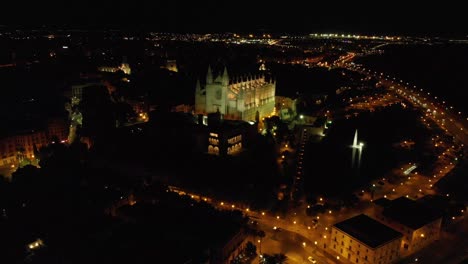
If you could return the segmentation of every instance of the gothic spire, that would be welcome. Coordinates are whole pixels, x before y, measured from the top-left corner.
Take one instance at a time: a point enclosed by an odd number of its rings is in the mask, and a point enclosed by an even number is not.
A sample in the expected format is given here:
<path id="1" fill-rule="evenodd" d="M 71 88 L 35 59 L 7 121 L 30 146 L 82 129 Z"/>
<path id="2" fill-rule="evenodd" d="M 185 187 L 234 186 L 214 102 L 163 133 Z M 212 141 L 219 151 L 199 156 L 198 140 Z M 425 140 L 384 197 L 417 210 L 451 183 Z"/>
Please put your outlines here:
<path id="1" fill-rule="evenodd" d="M 229 83 L 229 78 L 227 70 L 227 68 L 225 65 L 222 77 L 222 81 L 223 85 L 228 85 Z"/>
<path id="2" fill-rule="evenodd" d="M 200 80 L 197 78 L 196 85 L 196 90 L 199 91 L 201 90 Z"/>
<path id="3" fill-rule="evenodd" d="M 208 69 L 206 77 L 206 83 L 209 84 L 213 83 L 213 76 L 212 72 L 211 67 L 212 66 L 208 65 Z"/>

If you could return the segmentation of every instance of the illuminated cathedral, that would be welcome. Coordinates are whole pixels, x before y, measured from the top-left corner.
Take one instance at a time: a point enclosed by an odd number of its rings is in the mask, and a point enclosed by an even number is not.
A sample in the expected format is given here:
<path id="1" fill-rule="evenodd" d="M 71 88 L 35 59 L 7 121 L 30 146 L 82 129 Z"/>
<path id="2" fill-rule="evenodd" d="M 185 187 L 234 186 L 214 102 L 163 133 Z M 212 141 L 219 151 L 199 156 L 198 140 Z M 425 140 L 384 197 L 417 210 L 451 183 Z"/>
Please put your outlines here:
<path id="1" fill-rule="evenodd" d="M 209 65 L 206 77 L 206 83 L 203 85 L 197 80 L 195 96 L 195 114 L 201 115 L 205 116 L 210 113 L 220 112 L 223 119 L 251 121 L 257 121 L 267 116 L 274 114 L 275 106 L 275 95 L 276 83 L 272 80 L 267 81 L 264 75 L 251 75 L 236 77 L 229 77 L 226 66 L 222 73 L 215 76 Z"/>

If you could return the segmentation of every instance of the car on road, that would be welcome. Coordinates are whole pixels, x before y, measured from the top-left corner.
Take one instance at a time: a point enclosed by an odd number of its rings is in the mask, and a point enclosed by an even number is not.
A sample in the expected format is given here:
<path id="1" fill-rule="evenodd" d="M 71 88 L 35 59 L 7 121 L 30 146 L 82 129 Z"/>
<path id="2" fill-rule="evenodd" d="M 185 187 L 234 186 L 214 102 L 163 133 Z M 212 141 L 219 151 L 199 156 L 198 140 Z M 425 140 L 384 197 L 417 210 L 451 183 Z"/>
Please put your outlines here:
<path id="1" fill-rule="evenodd" d="M 313 263 L 317 263 L 317 262 L 313 257 L 309 256 L 308 259 L 309 262 Z"/>
<path id="2" fill-rule="evenodd" d="M 274 226 L 273 229 L 274 230 L 278 232 L 282 231 L 282 229 L 278 227 Z"/>

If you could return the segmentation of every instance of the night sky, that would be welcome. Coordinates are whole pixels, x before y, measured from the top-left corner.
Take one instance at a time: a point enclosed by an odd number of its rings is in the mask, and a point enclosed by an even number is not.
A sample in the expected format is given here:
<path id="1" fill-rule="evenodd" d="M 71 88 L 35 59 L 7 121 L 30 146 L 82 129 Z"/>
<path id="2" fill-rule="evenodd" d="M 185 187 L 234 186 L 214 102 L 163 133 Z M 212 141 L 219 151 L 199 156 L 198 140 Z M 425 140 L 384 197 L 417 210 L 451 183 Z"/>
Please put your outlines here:
<path id="1" fill-rule="evenodd" d="M 43 0 L 45 1 L 10 1 L 3 3 L 0 13 L 0 24 L 36 26 L 44 24 L 50 25 L 98 28 L 103 26 L 121 28 L 140 28 L 163 31 L 192 32 L 214 32 L 239 31 L 248 32 L 257 31 L 280 32 L 341 32 L 374 33 L 378 32 L 391 33 L 455 35 L 467 36 L 468 32 L 463 13 L 465 9 L 461 6 L 461 2 L 438 1 L 436 5 L 425 2 L 419 3 L 391 1 L 376 1 L 371 6 L 360 1 L 305 1 L 291 0 L 272 3 L 274 1 L 247 1 L 243 0 L 231 1 L 183 1 L 179 0 L 163 1 L 156 0 L 150 1 L 107 0 L 57 1 Z"/>

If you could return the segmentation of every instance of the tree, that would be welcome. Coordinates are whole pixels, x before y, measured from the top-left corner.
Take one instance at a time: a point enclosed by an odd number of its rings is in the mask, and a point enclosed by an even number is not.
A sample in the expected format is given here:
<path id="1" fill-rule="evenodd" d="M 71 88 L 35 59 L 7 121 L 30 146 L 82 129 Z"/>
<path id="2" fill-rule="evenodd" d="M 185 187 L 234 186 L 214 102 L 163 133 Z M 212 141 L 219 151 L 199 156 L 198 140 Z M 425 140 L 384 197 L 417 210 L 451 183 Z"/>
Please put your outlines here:
<path id="1" fill-rule="evenodd" d="M 264 238 L 266 234 L 265 233 L 263 230 L 257 230 L 255 235 L 261 238 Z"/>
<path id="2" fill-rule="evenodd" d="M 115 128 L 115 106 L 111 100 L 109 93 L 104 86 L 92 86 L 83 91 L 83 99 L 80 104 L 81 114 L 82 112 L 83 127 L 85 134 L 91 136 L 105 136 Z"/>
<path id="3" fill-rule="evenodd" d="M 264 259 L 264 262 L 262 263 L 269 264 L 282 264 L 286 263 L 287 258 L 284 254 L 280 253 L 278 254 L 271 255 L 265 254 L 263 255 Z"/>
<path id="4" fill-rule="evenodd" d="M 247 256 L 254 256 L 256 253 L 257 249 L 255 245 L 250 241 L 248 241 L 246 245 L 245 252 Z"/>
<path id="5" fill-rule="evenodd" d="M 275 261 L 275 263 L 280 264 L 286 263 L 287 257 L 282 253 L 278 253 L 280 254 L 274 254 L 273 257 Z"/>

